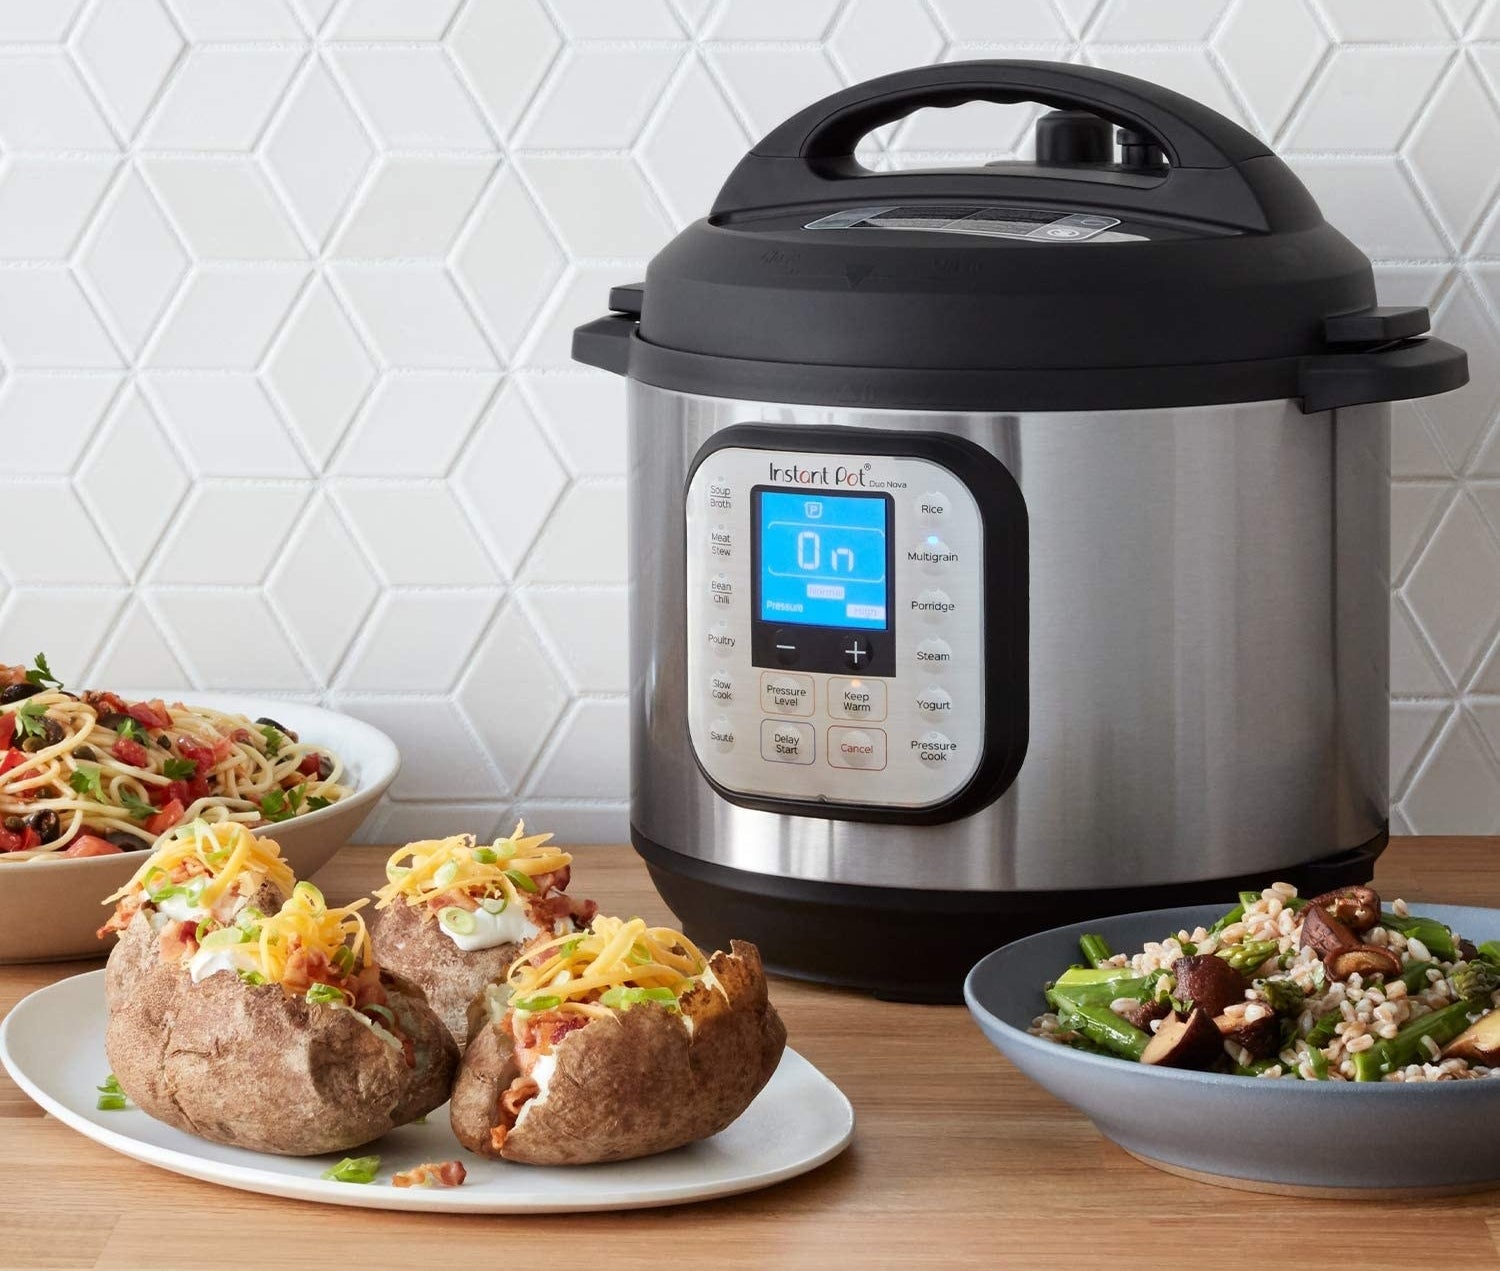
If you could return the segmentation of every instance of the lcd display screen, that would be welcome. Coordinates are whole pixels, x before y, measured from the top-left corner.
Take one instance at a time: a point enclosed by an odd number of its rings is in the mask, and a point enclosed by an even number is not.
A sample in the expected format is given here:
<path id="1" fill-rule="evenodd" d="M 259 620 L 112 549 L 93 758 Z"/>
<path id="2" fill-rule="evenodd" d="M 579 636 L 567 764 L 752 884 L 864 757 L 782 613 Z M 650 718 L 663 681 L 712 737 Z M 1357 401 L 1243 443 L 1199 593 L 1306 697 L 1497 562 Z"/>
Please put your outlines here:
<path id="1" fill-rule="evenodd" d="M 886 496 L 758 489 L 758 613 L 764 622 L 881 631 L 888 629 L 888 570 L 891 504 Z"/>

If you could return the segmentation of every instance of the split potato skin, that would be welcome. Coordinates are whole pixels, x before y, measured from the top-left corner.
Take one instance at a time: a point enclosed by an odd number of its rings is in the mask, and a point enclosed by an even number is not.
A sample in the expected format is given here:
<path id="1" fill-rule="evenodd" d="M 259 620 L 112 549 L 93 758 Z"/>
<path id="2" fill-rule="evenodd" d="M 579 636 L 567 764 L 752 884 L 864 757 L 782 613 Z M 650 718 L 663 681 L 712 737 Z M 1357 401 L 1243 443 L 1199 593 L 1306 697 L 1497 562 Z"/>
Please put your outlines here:
<path id="1" fill-rule="evenodd" d="M 110 957 L 105 984 L 110 1011 L 105 1047 L 113 1072 L 127 1096 L 147 1114 L 186 1132 L 220 1143 L 282 1155 L 301 1156 L 350 1150 L 435 1109 L 447 1098 L 458 1058 L 457 1047 L 414 985 L 383 971 L 381 981 L 401 1031 L 413 1044 L 414 1062 L 369 1029 L 351 1011 L 288 994 L 278 985 L 249 986 L 229 971 L 217 972 L 195 985 L 185 967 L 160 961 L 148 917 L 137 913 Z"/>
<path id="2" fill-rule="evenodd" d="M 426 907 L 399 903 L 374 913 L 369 931 L 375 960 L 382 967 L 408 979 L 425 993 L 427 1001 L 462 1049 L 468 1037 L 467 1011 L 472 1000 L 486 985 L 503 978 L 523 948 L 520 943 L 509 943 L 469 953 L 459 948 L 442 931 Z"/>
<path id="3" fill-rule="evenodd" d="M 786 1029 L 769 1000 L 759 955 L 754 945 L 734 941 L 730 953 L 714 953 L 708 967 L 720 988 L 700 982 L 680 999 L 681 1014 L 656 1003 L 643 1003 L 595 1020 L 560 1039 L 555 1048 L 556 1065 L 545 1094 L 526 1104 L 499 1151 L 494 1148 L 490 1130 L 498 1123 L 498 1102 L 520 1072 L 512 1036 L 499 1020 L 477 1031 L 466 1053 L 452 1097 L 450 1117 L 455 1134 L 467 1149 L 488 1157 L 538 1165 L 577 1165 L 630 1159 L 667 1151 L 717 1134 L 740 1116 L 774 1073 L 785 1047 Z"/>

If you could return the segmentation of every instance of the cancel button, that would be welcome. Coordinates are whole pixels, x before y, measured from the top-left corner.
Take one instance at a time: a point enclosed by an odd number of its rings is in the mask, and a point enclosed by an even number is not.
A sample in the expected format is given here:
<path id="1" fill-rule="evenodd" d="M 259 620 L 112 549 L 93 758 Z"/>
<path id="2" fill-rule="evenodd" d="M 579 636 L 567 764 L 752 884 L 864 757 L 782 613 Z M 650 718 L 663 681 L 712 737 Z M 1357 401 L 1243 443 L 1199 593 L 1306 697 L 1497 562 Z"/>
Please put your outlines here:
<path id="1" fill-rule="evenodd" d="M 833 767 L 849 769 L 883 770 L 886 765 L 886 735 L 883 730 L 833 726 L 828 729 L 828 762 Z"/>

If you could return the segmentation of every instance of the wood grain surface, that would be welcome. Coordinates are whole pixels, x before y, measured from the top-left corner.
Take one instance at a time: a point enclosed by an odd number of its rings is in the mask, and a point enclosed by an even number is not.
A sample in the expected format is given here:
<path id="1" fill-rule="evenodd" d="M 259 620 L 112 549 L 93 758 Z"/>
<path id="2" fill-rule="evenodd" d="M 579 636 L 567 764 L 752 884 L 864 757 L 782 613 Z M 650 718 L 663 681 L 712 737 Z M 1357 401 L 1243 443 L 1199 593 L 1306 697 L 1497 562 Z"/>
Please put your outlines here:
<path id="1" fill-rule="evenodd" d="M 1369 1268 L 1500 1267 L 1500 1192 L 1395 1204 L 1250 1195 L 1174 1177 L 1136 1161 L 1101 1137 L 1084 1118 L 1030 1084 L 985 1042 L 962 1008 L 901 1005 L 780 980 L 772 988 L 795 1046 L 842 1087 L 856 1107 L 856 1141 L 843 1156 L 809 1176 L 745 1197 L 675 1209 L 539 1218 L 528 1236 L 526 1219 L 405 1214 L 329 1207 L 232 1191 L 145 1167 L 87 1141 L 45 1115 L 0 1074 L 0 1158 L 6 1169 L 0 1210 L 0 1266 L 19 1268 L 274 1266 L 411 1267 L 463 1263 L 596 1263 L 617 1267 L 1007 1266 L 1089 1268 L 1312 1264 Z M 1500 839 L 1398 839 L 1382 862 L 1375 882 L 1387 897 L 1500 906 Z M 620 847 L 576 848 L 575 890 L 599 899 L 605 910 L 665 921 L 669 915 L 633 854 Z M 351 846 L 317 877 L 332 900 L 345 900 L 375 884 L 385 849 Z M 34 989 L 98 963 L 0 967 L 0 1012 Z"/>

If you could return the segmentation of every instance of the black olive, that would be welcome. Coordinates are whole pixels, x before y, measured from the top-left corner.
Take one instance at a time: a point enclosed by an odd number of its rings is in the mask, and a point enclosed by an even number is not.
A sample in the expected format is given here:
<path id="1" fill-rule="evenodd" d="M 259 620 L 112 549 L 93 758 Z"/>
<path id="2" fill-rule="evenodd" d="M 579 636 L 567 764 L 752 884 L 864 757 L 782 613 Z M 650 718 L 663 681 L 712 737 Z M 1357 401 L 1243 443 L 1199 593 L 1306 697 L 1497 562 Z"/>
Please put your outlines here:
<path id="1" fill-rule="evenodd" d="M 105 840 L 127 851 L 143 850 L 149 846 L 139 838 L 125 831 L 113 831 L 103 836 Z"/>
<path id="2" fill-rule="evenodd" d="M 5 830 L 12 833 L 19 833 L 23 831 L 25 827 L 25 823 L 22 817 L 15 815 L 5 817 L 2 824 Z"/>
<path id="3" fill-rule="evenodd" d="M 75 759 L 81 760 L 87 762 L 93 762 L 97 760 L 97 755 L 93 748 L 87 745 L 79 745 L 73 753 Z"/>
<path id="4" fill-rule="evenodd" d="M 318 767 L 318 776 L 320 780 L 325 781 L 329 779 L 333 771 L 333 760 L 328 756 L 321 753 L 317 755 Z"/>
<path id="5" fill-rule="evenodd" d="M 97 722 L 102 727 L 118 732 L 128 724 L 135 722 L 127 714 L 116 712 L 106 712 L 98 716 Z"/>
<path id="6" fill-rule="evenodd" d="M 170 739 L 164 734 L 156 738 L 157 744 L 163 749 L 171 749 L 171 744 Z"/>
<path id="7" fill-rule="evenodd" d="M 294 743 L 299 741 L 299 735 L 272 718 L 263 716 L 258 718 L 255 722 L 261 725 L 268 725 L 274 728 Z"/>
<path id="8" fill-rule="evenodd" d="M 6 686 L 0 693 L 0 705 L 6 705 L 27 699 L 43 691 L 42 686 L 26 682 Z"/>
<path id="9" fill-rule="evenodd" d="M 27 736 L 22 742 L 20 748 L 27 753 L 34 753 L 58 744 L 63 741 L 66 735 L 61 725 L 46 716 L 41 716 L 36 722 L 40 732 L 36 735 Z"/>
<path id="10" fill-rule="evenodd" d="M 48 843 L 57 837 L 60 831 L 60 824 L 56 811 L 49 809 L 44 809 L 31 814 L 26 820 L 26 825 L 37 833 L 43 843 Z"/>

